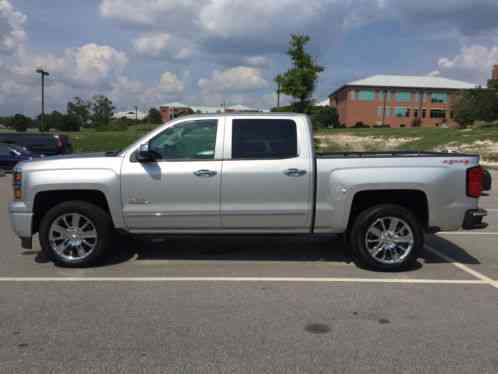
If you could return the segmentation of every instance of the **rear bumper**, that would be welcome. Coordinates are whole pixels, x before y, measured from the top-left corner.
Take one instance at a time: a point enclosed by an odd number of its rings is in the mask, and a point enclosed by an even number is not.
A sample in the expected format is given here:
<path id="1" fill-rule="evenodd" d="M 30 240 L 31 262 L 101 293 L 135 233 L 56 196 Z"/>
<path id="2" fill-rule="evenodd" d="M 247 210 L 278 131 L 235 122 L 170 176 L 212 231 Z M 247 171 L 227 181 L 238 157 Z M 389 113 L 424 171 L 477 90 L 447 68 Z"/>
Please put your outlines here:
<path id="1" fill-rule="evenodd" d="M 463 230 L 469 230 L 482 229 L 487 227 L 489 224 L 482 222 L 484 218 L 488 215 L 487 211 L 483 209 L 473 209 L 466 212 L 463 224 Z"/>

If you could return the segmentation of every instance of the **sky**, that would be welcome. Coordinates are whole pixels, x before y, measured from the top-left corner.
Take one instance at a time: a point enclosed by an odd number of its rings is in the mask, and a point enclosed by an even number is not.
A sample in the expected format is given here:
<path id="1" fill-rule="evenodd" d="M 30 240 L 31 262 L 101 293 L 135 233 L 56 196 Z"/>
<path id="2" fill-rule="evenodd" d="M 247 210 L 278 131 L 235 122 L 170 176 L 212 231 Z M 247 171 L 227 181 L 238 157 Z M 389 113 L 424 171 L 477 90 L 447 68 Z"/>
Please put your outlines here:
<path id="1" fill-rule="evenodd" d="M 275 104 L 275 75 L 289 69 L 289 59 L 286 53 L 291 34 L 308 34 L 312 39 L 309 50 L 325 70 L 320 76 L 314 97 L 321 101 L 338 87 L 350 81 L 378 74 L 437 75 L 483 85 L 490 77 L 492 66 L 498 62 L 498 0 L 181 0 L 0 0 L 0 116 L 18 113 L 37 115 L 40 110 L 40 77 L 34 72 L 39 66 L 50 72 L 46 90 L 46 111 L 64 111 L 67 102 L 76 96 L 88 99 L 99 93 L 110 97 L 117 110 L 129 110 L 136 105 L 142 110 L 175 101 L 191 105 L 243 104 L 251 107 L 270 108 Z"/>

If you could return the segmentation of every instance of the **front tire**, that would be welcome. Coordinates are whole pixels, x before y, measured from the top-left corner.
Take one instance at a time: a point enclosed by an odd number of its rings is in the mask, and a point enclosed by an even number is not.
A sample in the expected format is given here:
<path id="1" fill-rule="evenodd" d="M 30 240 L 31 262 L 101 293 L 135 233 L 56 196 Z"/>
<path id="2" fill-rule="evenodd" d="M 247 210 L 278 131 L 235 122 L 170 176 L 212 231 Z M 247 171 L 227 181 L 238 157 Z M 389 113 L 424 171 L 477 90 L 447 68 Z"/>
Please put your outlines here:
<path id="1" fill-rule="evenodd" d="M 82 201 L 70 201 L 59 204 L 52 208 L 46 213 L 41 222 L 39 232 L 40 245 L 47 255 L 56 265 L 64 267 L 88 267 L 97 264 L 109 248 L 113 230 L 112 221 L 108 213 L 98 206 Z"/>
<path id="2" fill-rule="evenodd" d="M 372 270 L 385 271 L 402 271 L 414 265 L 424 245 L 424 235 L 421 225 L 416 217 L 408 210 L 401 206 L 395 205 L 379 205 L 368 209 L 358 215 L 354 221 L 350 235 L 353 255 L 362 265 Z"/>

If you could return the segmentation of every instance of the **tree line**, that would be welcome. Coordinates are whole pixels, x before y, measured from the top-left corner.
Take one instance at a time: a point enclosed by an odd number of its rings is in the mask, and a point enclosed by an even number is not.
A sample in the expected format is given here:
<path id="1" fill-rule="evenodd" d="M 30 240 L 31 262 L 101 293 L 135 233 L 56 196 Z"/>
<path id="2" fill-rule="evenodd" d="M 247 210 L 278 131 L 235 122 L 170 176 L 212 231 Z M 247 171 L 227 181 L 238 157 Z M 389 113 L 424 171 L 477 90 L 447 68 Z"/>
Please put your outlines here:
<path id="1" fill-rule="evenodd" d="M 498 81 L 492 79 L 488 84 L 488 89 L 480 88 L 464 91 L 453 107 L 455 121 L 462 127 L 467 127 L 472 126 L 477 122 L 498 123 Z"/>
<path id="2" fill-rule="evenodd" d="M 81 128 L 90 128 L 98 130 L 120 130 L 132 125 L 141 123 L 156 124 L 162 124 L 162 119 L 159 110 L 155 108 L 149 109 L 147 117 L 140 121 L 125 118 L 114 118 L 114 112 L 115 108 L 112 101 L 107 97 L 103 95 L 98 95 L 89 100 L 76 97 L 67 103 L 66 108 L 66 112 L 62 113 L 56 110 L 45 114 L 43 122 L 40 114 L 35 119 L 21 114 L 16 114 L 12 116 L 0 117 L 0 124 L 21 132 L 26 131 L 31 128 L 37 128 L 41 131 L 49 131 L 51 128 L 59 131 L 80 131 Z"/>

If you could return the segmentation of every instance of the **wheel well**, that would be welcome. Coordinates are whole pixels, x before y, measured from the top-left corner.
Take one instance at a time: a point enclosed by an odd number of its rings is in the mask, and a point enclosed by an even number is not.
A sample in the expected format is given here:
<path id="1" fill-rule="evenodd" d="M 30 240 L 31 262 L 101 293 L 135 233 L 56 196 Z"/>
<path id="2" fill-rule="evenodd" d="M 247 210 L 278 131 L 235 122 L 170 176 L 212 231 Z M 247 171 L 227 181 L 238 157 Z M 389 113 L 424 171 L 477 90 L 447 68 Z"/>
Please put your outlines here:
<path id="1" fill-rule="evenodd" d="M 377 205 L 386 204 L 393 204 L 403 206 L 414 214 L 426 230 L 429 225 L 429 213 L 427 196 L 424 192 L 417 190 L 372 190 L 370 191 L 366 191 L 358 192 L 354 197 L 351 208 L 351 212 L 348 227 L 350 228 L 356 216 L 365 210 Z"/>
<path id="2" fill-rule="evenodd" d="M 108 213 L 110 214 L 109 206 L 106 197 L 102 192 L 93 190 L 71 190 L 67 191 L 63 190 L 57 191 L 47 191 L 38 193 L 35 197 L 33 209 L 34 216 L 33 219 L 33 234 L 38 232 L 39 226 L 45 214 L 53 207 L 61 203 L 69 201 L 84 201 L 98 206 Z"/>

